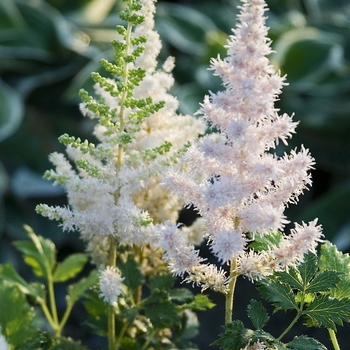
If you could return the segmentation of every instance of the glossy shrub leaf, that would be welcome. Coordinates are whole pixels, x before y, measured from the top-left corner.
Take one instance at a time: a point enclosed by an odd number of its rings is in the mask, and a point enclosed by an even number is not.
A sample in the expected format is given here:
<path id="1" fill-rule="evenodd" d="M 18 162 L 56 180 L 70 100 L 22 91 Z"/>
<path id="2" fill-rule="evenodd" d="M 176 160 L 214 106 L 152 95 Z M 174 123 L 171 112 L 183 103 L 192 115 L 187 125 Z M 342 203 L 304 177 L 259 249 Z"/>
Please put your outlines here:
<path id="1" fill-rule="evenodd" d="M 77 276 L 77 274 L 81 272 L 85 265 L 88 260 L 88 256 L 86 254 L 80 253 L 75 253 L 77 254 L 73 254 L 66 258 L 63 262 L 58 264 L 54 272 L 53 277 L 54 282 L 64 282 L 68 280 Z"/>

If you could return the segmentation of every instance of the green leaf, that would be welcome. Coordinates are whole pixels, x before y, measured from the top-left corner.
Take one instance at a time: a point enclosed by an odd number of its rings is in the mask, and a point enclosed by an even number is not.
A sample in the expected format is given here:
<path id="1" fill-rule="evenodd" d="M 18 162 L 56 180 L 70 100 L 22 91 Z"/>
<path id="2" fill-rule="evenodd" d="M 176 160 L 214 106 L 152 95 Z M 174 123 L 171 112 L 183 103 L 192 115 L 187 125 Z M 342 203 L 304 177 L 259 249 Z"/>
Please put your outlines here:
<path id="1" fill-rule="evenodd" d="M 328 241 L 327 241 L 321 246 L 321 250 L 319 262 L 319 268 L 321 271 L 328 270 L 346 273 L 349 273 L 350 259 L 349 254 L 345 254 L 339 251 L 335 245 Z"/>
<path id="2" fill-rule="evenodd" d="M 34 333 L 30 339 L 27 339 L 25 343 L 16 348 L 16 350 L 31 350 L 35 349 L 40 350 L 52 350 L 54 340 L 50 333 L 46 331 L 44 332 L 39 331 L 39 332 Z"/>
<path id="3" fill-rule="evenodd" d="M 340 280 L 337 284 L 335 289 L 333 287 L 329 294 L 330 296 L 341 299 L 346 298 L 350 299 L 350 273 L 349 269 L 350 263 L 350 257 L 348 253 L 345 254 L 339 251 L 335 245 L 328 241 L 327 241 L 321 246 L 321 250 L 319 264 L 319 269 L 322 271 L 333 271 L 336 275 L 337 273 L 342 273 Z"/>
<path id="4" fill-rule="evenodd" d="M 217 305 L 211 301 L 207 295 L 203 294 L 196 294 L 194 300 L 190 305 L 192 310 L 204 311 L 208 309 L 211 309 Z"/>
<path id="5" fill-rule="evenodd" d="M 3 280 L 0 283 L 0 324 L 2 329 L 1 332 L 4 336 L 9 344 L 16 346 L 26 341 L 36 330 L 33 320 L 35 315 L 32 307 L 28 303 L 24 294 L 20 291 L 18 287 Z"/>
<path id="6" fill-rule="evenodd" d="M 247 311 L 248 316 L 256 329 L 262 329 L 266 323 L 269 319 L 269 317 L 266 310 L 260 302 L 253 299 L 248 306 Z"/>
<path id="7" fill-rule="evenodd" d="M 256 251 L 265 251 L 274 246 L 278 246 L 282 239 L 283 235 L 281 232 L 270 232 L 267 234 L 262 236 L 258 235 L 254 235 L 254 241 L 248 245 L 252 248 Z"/>
<path id="8" fill-rule="evenodd" d="M 320 295 L 312 301 L 304 312 L 304 314 L 311 318 L 311 320 L 319 326 L 324 326 L 331 329 L 336 330 L 335 324 L 343 325 L 343 321 L 350 322 L 350 299 L 341 299 L 330 298 L 326 295 Z"/>
<path id="9" fill-rule="evenodd" d="M 300 289 L 298 290 L 303 291 L 305 287 L 302 280 L 301 276 L 298 270 L 294 268 L 290 268 L 287 273 L 284 271 L 280 272 L 276 272 L 275 274 L 282 283 L 284 283 L 288 284 L 293 288 Z"/>
<path id="10" fill-rule="evenodd" d="M 245 347 L 249 341 L 246 336 L 248 331 L 244 326 L 243 322 L 236 320 L 229 324 L 224 326 L 225 332 L 219 335 L 219 339 L 212 344 L 219 345 L 222 349 L 233 350 L 239 350 Z"/>
<path id="11" fill-rule="evenodd" d="M 22 121 L 24 108 L 22 99 L 15 89 L 13 89 L 2 81 L 0 81 L 0 142 L 13 134 L 17 129 Z"/>
<path id="12" fill-rule="evenodd" d="M 29 226 L 25 225 L 24 227 L 28 235 L 32 242 L 24 241 L 19 241 L 13 242 L 17 249 L 23 253 L 25 261 L 32 269 L 34 274 L 39 277 L 43 277 L 48 278 L 51 274 L 56 262 L 56 251 L 55 246 L 51 240 L 43 238 L 42 236 L 37 236 L 34 232 Z"/>
<path id="13" fill-rule="evenodd" d="M 16 285 L 20 290 L 22 293 L 26 294 L 30 294 L 30 289 L 29 285 L 16 271 L 11 263 L 8 263 L 0 265 L 0 280 L 5 280 L 9 283 Z"/>
<path id="14" fill-rule="evenodd" d="M 311 338 L 308 337 L 303 335 L 304 336 L 295 337 L 292 341 L 287 344 L 288 348 L 288 349 L 299 350 L 327 350 L 327 348 L 315 339 Z"/>
<path id="15" fill-rule="evenodd" d="M 159 329 L 166 328 L 171 326 L 175 323 L 180 323 L 180 318 L 177 312 L 174 304 L 167 300 L 161 300 L 157 303 L 147 304 L 147 307 L 145 309 L 145 314 L 150 320 L 154 327 Z"/>
<path id="16" fill-rule="evenodd" d="M 86 254 L 78 253 L 77 254 L 73 254 L 66 258 L 62 263 L 58 264 L 54 272 L 53 278 L 54 282 L 64 282 L 68 280 L 69 279 L 76 277 L 77 274 L 80 273 L 88 260 L 88 256 Z"/>
<path id="17" fill-rule="evenodd" d="M 180 318 L 177 312 L 176 305 L 171 302 L 169 292 L 159 290 L 155 290 L 148 299 L 145 300 L 145 314 L 150 320 L 155 328 L 164 328 L 169 327 L 175 323 L 180 323 Z"/>
<path id="18" fill-rule="evenodd" d="M 298 310 L 298 306 L 296 302 L 295 297 L 289 285 L 288 285 L 277 280 L 270 279 L 266 279 L 259 282 L 259 284 L 257 288 L 262 297 L 274 305 L 278 308 L 283 309 L 294 309 Z"/>
<path id="19" fill-rule="evenodd" d="M 169 291 L 169 293 L 171 300 L 174 300 L 180 303 L 182 303 L 191 302 L 194 298 L 193 293 L 189 290 L 185 288 L 174 288 Z"/>
<path id="20" fill-rule="evenodd" d="M 153 276 L 149 281 L 149 287 L 152 293 L 155 289 L 165 290 L 169 290 L 172 288 L 174 281 L 172 275 L 168 274 L 161 274 L 159 275 Z"/>
<path id="21" fill-rule="evenodd" d="M 304 257 L 304 261 L 300 264 L 297 266 L 298 272 L 299 271 L 304 288 L 308 286 L 309 282 L 314 276 L 316 273 L 318 268 L 317 263 L 317 257 L 315 254 L 311 253 L 307 253 Z"/>
<path id="22" fill-rule="evenodd" d="M 69 292 L 69 297 L 68 301 L 69 303 L 73 303 L 76 301 L 85 294 L 86 290 L 92 287 L 98 283 L 98 274 L 97 270 L 92 270 L 94 271 L 91 271 L 88 277 L 84 278 L 78 282 L 73 285 L 70 286 L 68 290 Z"/>
<path id="23" fill-rule="evenodd" d="M 139 285 L 141 285 L 143 280 L 143 276 L 137 263 L 132 256 L 129 255 L 126 262 L 122 262 L 118 260 L 117 264 L 122 273 L 122 275 L 124 279 L 123 283 L 129 288 L 132 290 L 136 289 Z"/>
<path id="24" fill-rule="evenodd" d="M 306 290 L 307 293 L 311 293 L 324 292 L 329 290 L 330 289 L 335 287 L 339 281 L 342 274 L 334 271 L 324 271 L 317 273 L 314 278 L 309 284 Z"/>

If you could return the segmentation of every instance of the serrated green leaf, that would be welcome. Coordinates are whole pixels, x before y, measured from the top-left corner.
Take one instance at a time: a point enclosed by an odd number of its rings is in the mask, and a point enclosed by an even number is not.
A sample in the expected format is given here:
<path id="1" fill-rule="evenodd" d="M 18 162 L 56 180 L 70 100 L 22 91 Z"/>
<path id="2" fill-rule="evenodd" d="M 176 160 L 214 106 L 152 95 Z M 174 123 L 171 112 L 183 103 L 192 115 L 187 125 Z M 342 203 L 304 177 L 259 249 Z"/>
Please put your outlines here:
<path id="1" fill-rule="evenodd" d="M 152 293 L 155 289 L 166 290 L 170 290 L 174 283 L 174 279 L 173 279 L 172 275 L 168 274 L 162 274 L 154 276 L 149 280 L 149 287 Z"/>
<path id="2" fill-rule="evenodd" d="M 30 290 L 29 285 L 17 272 L 14 268 L 12 264 L 8 263 L 0 265 L 0 280 L 5 280 L 9 283 L 16 285 L 20 290 L 22 293 L 26 294 L 30 294 Z"/>
<path id="3" fill-rule="evenodd" d="M 29 294 L 35 298 L 38 303 L 44 302 L 46 297 L 46 292 L 45 287 L 43 284 L 36 282 L 29 284 Z"/>
<path id="4" fill-rule="evenodd" d="M 320 257 L 319 262 L 319 268 L 321 271 L 328 270 L 346 273 L 349 274 L 350 258 L 349 254 L 345 254 L 339 251 L 335 245 L 328 241 L 326 241 L 321 247 Z"/>
<path id="5" fill-rule="evenodd" d="M 139 285 L 141 285 L 143 280 L 143 276 L 140 270 L 139 266 L 132 256 L 128 256 L 128 258 L 126 262 L 122 262 L 118 260 L 117 264 L 122 273 L 122 275 L 124 279 L 123 283 L 129 288 L 132 290 L 136 289 Z"/>
<path id="6" fill-rule="evenodd" d="M 316 323 L 320 326 L 324 326 L 331 329 L 336 330 L 335 324 L 343 325 L 343 321 L 350 322 L 350 300 L 346 299 L 340 299 L 330 298 L 326 295 L 320 295 L 311 302 L 303 313 L 312 319 L 312 321 Z"/>
<path id="7" fill-rule="evenodd" d="M 330 296 L 341 299 L 346 298 L 350 299 L 350 258 L 349 254 L 345 254 L 339 251 L 336 246 L 328 241 L 327 241 L 321 246 L 321 250 L 319 264 L 319 269 L 322 271 L 334 271 L 334 273 L 342 273 L 340 280 L 337 284 L 335 289 L 333 287 L 329 293 Z"/>
<path id="8" fill-rule="evenodd" d="M 64 337 L 57 337 L 59 338 L 55 338 L 53 348 L 52 346 L 52 350 L 88 350 L 87 348 L 80 343 L 80 341 L 74 341 L 73 339 Z"/>
<path id="9" fill-rule="evenodd" d="M 286 310 L 287 309 L 294 309 L 298 310 L 298 306 L 296 302 L 295 297 L 292 291 L 288 285 L 277 280 L 267 279 L 260 282 L 257 288 L 262 297 L 273 304 L 277 308 Z"/>
<path id="10" fill-rule="evenodd" d="M 256 343 L 259 341 L 263 341 L 267 346 L 267 344 L 270 346 L 266 347 L 269 349 L 280 350 L 287 350 L 287 346 L 286 348 L 283 343 L 282 343 L 274 337 L 269 333 L 261 329 L 256 330 L 256 331 L 248 333 L 247 336 L 249 333 L 249 341 Z"/>
<path id="11" fill-rule="evenodd" d="M 269 319 L 269 317 L 266 310 L 260 302 L 253 299 L 248 306 L 247 311 L 248 316 L 256 329 L 262 329 L 266 323 Z"/>
<path id="12" fill-rule="evenodd" d="M 169 291 L 169 293 L 171 300 L 175 300 L 177 302 L 182 303 L 186 303 L 191 302 L 194 298 L 193 293 L 189 290 L 185 288 L 174 288 Z"/>
<path id="13" fill-rule="evenodd" d="M 16 348 L 16 350 L 31 350 L 35 349 L 39 350 L 52 350 L 53 342 L 54 340 L 50 333 L 46 331 L 44 332 L 39 331 L 39 332 L 34 333 L 30 339 L 27 339 L 25 343 Z"/>
<path id="14" fill-rule="evenodd" d="M 31 337 L 36 330 L 33 320 L 35 315 L 32 307 L 28 303 L 24 294 L 20 291 L 18 287 L 3 280 L 0 283 L 0 324 L 2 329 L 1 332 L 4 336 L 9 344 L 16 347 Z"/>
<path id="15" fill-rule="evenodd" d="M 335 287 L 339 281 L 342 274 L 334 271 L 323 271 L 318 273 L 317 273 L 307 287 L 306 291 L 307 293 L 311 293 L 324 292 L 329 290 L 330 289 Z"/>
<path id="16" fill-rule="evenodd" d="M 258 235 L 253 236 L 255 237 L 253 242 L 249 244 L 249 247 L 254 249 L 256 251 L 265 251 L 274 246 L 278 246 L 282 239 L 283 235 L 281 232 L 269 232 L 269 233 L 262 236 Z"/>
<path id="17" fill-rule="evenodd" d="M 50 274 L 51 274 L 56 262 L 56 251 L 55 246 L 51 240 L 43 238 L 42 236 L 37 236 L 34 232 L 29 226 L 25 225 L 25 229 L 31 241 L 17 241 L 13 243 L 19 251 L 24 255 L 25 262 L 31 267 L 34 274 L 39 277 L 43 277 L 48 278 Z"/>
<path id="18" fill-rule="evenodd" d="M 236 320 L 229 324 L 224 326 L 225 332 L 219 335 L 219 339 L 212 344 L 219 345 L 222 349 L 227 350 L 239 350 L 245 347 L 249 340 L 247 340 L 246 335 L 248 331 L 244 326 L 243 322 Z"/>
<path id="19" fill-rule="evenodd" d="M 67 302 L 72 303 L 76 302 L 79 298 L 83 296 L 87 289 L 91 288 L 92 287 L 98 283 L 98 273 L 96 270 L 92 270 L 94 271 L 91 271 L 88 277 L 84 278 L 78 282 L 73 285 L 69 287 L 68 292 L 69 298 Z"/>
<path id="20" fill-rule="evenodd" d="M 124 337 L 121 344 L 124 349 L 133 350 L 140 350 L 141 348 L 139 344 L 135 340 L 130 338 Z"/>
<path id="21" fill-rule="evenodd" d="M 303 335 L 304 336 L 295 337 L 292 341 L 287 344 L 288 348 L 288 349 L 299 350 L 327 350 L 327 348 L 322 344 L 315 339 L 311 338 L 308 337 Z"/>
<path id="22" fill-rule="evenodd" d="M 147 303 L 147 307 L 145 309 L 145 314 L 150 320 L 154 327 L 160 329 L 169 327 L 176 323 L 180 323 L 180 318 L 177 312 L 174 304 L 167 300 L 162 300 L 157 303 Z"/>
<path id="23" fill-rule="evenodd" d="M 290 268 L 288 272 L 284 271 L 282 272 L 276 272 L 275 274 L 282 283 L 284 283 L 288 284 L 293 288 L 299 289 L 301 291 L 305 290 L 304 289 L 304 285 L 302 279 L 298 270 L 294 268 Z"/>
<path id="24" fill-rule="evenodd" d="M 203 310 L 211 309 L 217 305 L 211 301 L 207 295 L 203 294 L 196 294 L 194 300 L 191 304 L 191 309 L 200 311 Z"/>
<path id="25" fill-rule="evenodd" d="M 336 286 L 336 288 L 332 288 L 330 292 L 328 293 L 327 294 L 332 297 L 340 299 L 347 298 L 345 299 L 350 299 L 350 276 L 348 275 L 342 275 L 340 280 Z"/>
<path id="26" fill-rule="evenodd" d="M 309 282 L 314 276 L 316 273 L 318 268 L 317 263 L 317 257 L 315 254 L 311 253 L 307 253 L 304 257 L 304 261 L 300 264 L 297 267 L 298 270 L 304 287 L 305 288 L 308 286 Z"/>
<path id="27" fill-rule="evenodd" d="M 88 260 L 88 256 L 86 254 L 80 253 L 76 253 L 78 254 L 73 254 L 67 257 L 62 263 L 58 264 L 54 272 L 53 277 L 54 282 L 64 282 L 68 280 L 69 279 L 76 277 L 77 274 L 80 273 Z"/>

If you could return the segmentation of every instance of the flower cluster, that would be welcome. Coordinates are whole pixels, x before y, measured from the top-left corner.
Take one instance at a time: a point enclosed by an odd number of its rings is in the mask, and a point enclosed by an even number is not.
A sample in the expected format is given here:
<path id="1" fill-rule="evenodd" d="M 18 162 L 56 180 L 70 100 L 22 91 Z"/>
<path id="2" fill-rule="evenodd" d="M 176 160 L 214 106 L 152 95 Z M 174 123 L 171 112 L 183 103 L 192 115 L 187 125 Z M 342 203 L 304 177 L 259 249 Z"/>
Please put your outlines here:
<path id="1" fill-rule="evenodd" d="M 92 97 L 85 90 L 81 91 L 82 102 L 81 110 L 84 115 L 97 121 L 93 134 L 99 141 L 98 145 L 65 134 L 59 139 L 66 147 L 68 158 L 63 154 L 53 153 L 49 158 L 56 168 L 47 172 L 44 177 L 64 187 L 67 193 L 69 205 L 65 207 L 54 207 L 42 204 L 37 207 L 37 211 L 48 218 L 60 221 L 64 231 L 79 231 L 81 236 L 87 243 L 87 249 L 94 263 L 100 268 L 110 264 L 108 260 L 108 252 L 111 248 L 111 236 L 117 244 L 138 245 L 150 244 L 154 241 L 153 224 L 168 220 L 175 220 L 183 203 L 160 185 L 160 174 L 166 166 L 175 162 L 193 140 L 205 132 L 205 123 L 188 115 L 184 116 L 177 114 L 178 100 L 167 92 L 175 82 L 170 72 L 174 65 L 174 59 L 170 57 L 164 63 L 160 70 L 157 66 L 157 57 L 161 48 L 161 44 L 158 33 L 153 30 L 154 24 L 155 0 L 143 0 L 128 2 L 128 7 L 120 16 L 129 24 L 126 28 L 118 26 L 117 30 L 122 39 L 113 43 L 115 50 L 115 64 L 101 59 L 101 64 L 111 77 L 106 79 L 97 73 L 92 74 L 95 84 L 96 97 Z M 101 290 L 107 284 L 100 282 L 101 292 L 110 303 L 116 298 L 105 296 L 111 293 Z M 106 278 L 102 272 L 101 279 Z M 106 270 L 109 276 L 111 270 Z"/>
<path id="2" fill-rule="evenodd" d="M 211 70 L 222 79 L 224 90 L 205 97 L 198 114 L 219 132 L 206 135 L 188 149 L 182 160 L 187 165 L 187 170 L 172 169 L 167 175 L 165 182 L 168 187 L 188 204 L 195 206 L 205 223 L 204 236 L 208 237 L 208 243 L 213 254 L 223 263 L 235 263 L 235 275 L 245 275 L 252 279 L 258 279 L 301 262 L 305 253 L 309 251 L 315 252 L 315 248 L 322 237 L 321 229 L 316 220 L 308 224 L 297 225 L 290 235 L 282 235 L 265 251 L 255 251 L 250 248 L 250 243 L 256 237 L 278 232 L 282 232 L 288 221 L 283 213 L 287 205 L 297 202 L 299 196 L 311 183 L 309 171 L 315 164 L 307 149 L 302 146 L 299 151 L 293 150 L 288 154 L 278 156 L 275 150 L 280 141 L 287 146 L 287 140 L 294 133 L 298 123 L 293 121 L 291 116 L 279 113 L 275 105 L 285 81 L 269 62 L 267 55 L 271 54 L 271 42 L 267 37 L 268 28 L 265 23 L 266 3 L 262 0 L 243 0 L 239 17 L 239 23 L 227 43 L 228 55 L 226 59 L 217 58 L 211 60 Z M 174 232 L 179 229 L 172 225 L 172 235 L 163 229 L 163 237 L 160 244 L 167 251 L 165 258 L 170 261 L 172 271 L 177 274 L 190 273 L 186 280 L 203 283 L 203 267 L 197 268 L 202 263 L 198 251 L 192 248 L 187 241 L 175 247 L 171 247 L 170 240 L 181 233 Z"/>

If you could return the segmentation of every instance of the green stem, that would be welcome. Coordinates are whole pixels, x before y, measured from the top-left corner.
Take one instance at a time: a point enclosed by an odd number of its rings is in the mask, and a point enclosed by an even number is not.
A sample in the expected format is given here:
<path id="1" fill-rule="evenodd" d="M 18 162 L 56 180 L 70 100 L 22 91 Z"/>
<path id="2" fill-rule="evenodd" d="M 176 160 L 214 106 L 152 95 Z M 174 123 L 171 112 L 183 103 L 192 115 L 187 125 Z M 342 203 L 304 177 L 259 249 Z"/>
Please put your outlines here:
<path id="1" fill-rule="evenodd" d="M 230 278 L 229 289 L 225 297 L 225 325 L 226 325 L 232 322 L 232 317 L 234 302 L 234 294 L 236 282 L 237 280 L 237 276 L 235 271 L 237 266 L 237 262 L 234 258 L 231 263 L 230 270 Z"/>
<path id="2" fill-rule="evenodd" d="M 115 309 L 113 305 L 109 305 L 108 308 L 108 349 L 110 350 L 114 350 L 115 348 Z M 112 235 L 110 238 L 110 248 L 109 252 L 108 261 L 109 266 L 115 267 L 116 265 L 116 240 Z"/>
<path id="3" fill-rule="evenodd" d="M 142 347 L 141 350 L 146 350 L 152 339 L 156 334 L 157 332 L 157 330 L 153 330 L 150 334 L 146 341 Z"/>
<path id="4" fill-rule="evenodd" d="M 123 325 L 119 335 L 115 343 L 115 349 L 119 349 L 119 348 L 121 345 L 121 343 L 123 339 L 125 333 L 128 327 L 128 323 L 126 320 L 125 323 Z"/>
<path id="5" fill-rule="evenodd" d="M 59 325 L 60 333 L 61 333 L 68 319 L 73 307 L 74 303 L 67 302 L 67 307 L 63 316 Z"/>
<path id="6" fill-rule="evenodd" d="M 50 306 L 51 311 L 52 319 L 55 325 L 54 330 L 56 336 L 59 336 L 61 331 L 59 327 L 59 323 L 57 309 L 56 305 L 54 288 L 53 277 L 50 271 L 49 271 L 47 276 L 48 282 L 48 290 Z"/>
<path id="7" fill-rule="evenodd" d="M 289 325 L 284 331 L 277 339 L 280 341 L 290 330 L 298 320 L 302 314 L 303 313 L 299 311 L 295 317 Z"/>
<path id="8" fill-rule="evenodd" d="M 43 300 L 44 301 L 39 301 L 39 303 L 42 309 L 47 320 L 54 331 L 56 335 L 56 333 L 57 325 L 53 319 L 49 310 L 47 306 L 45 301 Z"/>
<path id="9" fill-rule="evenodd" d="M 334 350 L 340 350 L 340 346 L 339 346 L 337 338 L 335 333 L 333 329 L 328 328 L 328 331 L 334 348 Z"/>

